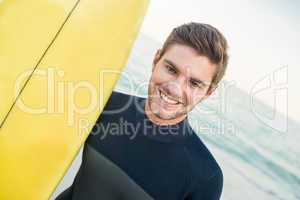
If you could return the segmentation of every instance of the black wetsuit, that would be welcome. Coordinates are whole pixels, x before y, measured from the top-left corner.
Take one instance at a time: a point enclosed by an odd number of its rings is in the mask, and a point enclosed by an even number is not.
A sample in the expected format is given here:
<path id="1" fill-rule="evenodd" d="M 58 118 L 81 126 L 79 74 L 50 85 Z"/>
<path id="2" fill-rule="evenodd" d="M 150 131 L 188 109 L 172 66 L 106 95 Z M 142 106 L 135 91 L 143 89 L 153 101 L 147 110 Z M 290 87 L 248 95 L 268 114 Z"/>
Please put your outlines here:
<path id="1" fill-rule="evenodd" d="M 71 187 L 60 195 L 57 200 L 71 199 L 76 200 L 114 200 L 145 200 L 149 199 L 162 200 L 215 200 L 219 199 L 222 191 L 223 181 L 223 177 L 221 169 L 209 151 L 192 129 L 189 124 L 187 118 L 176 125 L 168 126 L 159 126 L 151 122 L 144 113 L 145 98 L 129 95 L 114 91 L 97 121 L 85 144 L 83 152 L 82 163 Z"/>

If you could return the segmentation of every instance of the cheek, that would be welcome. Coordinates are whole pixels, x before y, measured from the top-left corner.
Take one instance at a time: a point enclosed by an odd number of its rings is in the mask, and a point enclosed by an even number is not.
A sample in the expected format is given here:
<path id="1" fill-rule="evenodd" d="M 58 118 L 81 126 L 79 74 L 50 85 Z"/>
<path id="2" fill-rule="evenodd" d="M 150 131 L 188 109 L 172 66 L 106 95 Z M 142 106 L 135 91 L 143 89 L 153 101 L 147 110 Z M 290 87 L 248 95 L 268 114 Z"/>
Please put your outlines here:
<path id="1" fill-rule="evenodd" d="M 205 95 L 205 94 L 202 93 L 204 92 L 200 92 L 196 90 L 193 90 L 189 92 L 188 96 L 189 100 L 189 103 L 190 105 L 194 105 L 198 104 Z"/>
<path id="2" fill-rule="evenodd" d="M 172 76 L 165 70 L 164 69 L 163 67 L 159 66 L 158 65 L 154 71 L 153 70 L 152 78 L 152 82 L 156 83 L 157 84 L 158 84 L 170 81 L 172 80 Z"/>

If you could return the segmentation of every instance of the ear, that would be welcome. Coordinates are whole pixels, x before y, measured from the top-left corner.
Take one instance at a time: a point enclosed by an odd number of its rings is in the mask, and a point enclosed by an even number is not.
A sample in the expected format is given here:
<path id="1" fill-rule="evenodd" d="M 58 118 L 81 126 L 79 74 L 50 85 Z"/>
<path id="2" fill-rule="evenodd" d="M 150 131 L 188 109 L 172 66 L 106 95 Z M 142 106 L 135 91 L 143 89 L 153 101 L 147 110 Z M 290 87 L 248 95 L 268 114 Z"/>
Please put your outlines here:
<path id="1" fill-rule="evenodd" d="M 155 54 L 152 65 L 152 72 L 153 72 L 156 65 L 160 59 L 161 57 L 161 49 L 158 49 Z"/>

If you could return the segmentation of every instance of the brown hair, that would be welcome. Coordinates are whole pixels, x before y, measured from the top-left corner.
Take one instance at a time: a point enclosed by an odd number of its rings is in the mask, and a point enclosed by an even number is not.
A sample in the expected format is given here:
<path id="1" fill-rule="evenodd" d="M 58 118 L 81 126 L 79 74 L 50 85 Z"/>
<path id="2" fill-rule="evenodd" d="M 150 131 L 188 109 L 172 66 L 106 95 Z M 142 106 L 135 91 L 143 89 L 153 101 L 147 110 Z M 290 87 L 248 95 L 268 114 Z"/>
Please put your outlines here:
<path id="1" fill-rule="evenodd" d="M 227 53 L 228 46 L 225 38 L 220 31 L 219 31 L 214 27 L 208 24 L 191 22 L 192 23 L 184 24 L 173 29 L 173 30 L 166 40 L 161 50 L 161 57 L 165 53 L 170 46 L 174 44 L 182 44 L 191 47 L 197 51 L 201 55 L 208 57 L 211 62 L 217 65 L 217 69 L 209 88 L 208 91 L 212 90 L 212 87 L 217 85 L 220 81 L 224 75 L 227 67 L 229 57 Z"/>

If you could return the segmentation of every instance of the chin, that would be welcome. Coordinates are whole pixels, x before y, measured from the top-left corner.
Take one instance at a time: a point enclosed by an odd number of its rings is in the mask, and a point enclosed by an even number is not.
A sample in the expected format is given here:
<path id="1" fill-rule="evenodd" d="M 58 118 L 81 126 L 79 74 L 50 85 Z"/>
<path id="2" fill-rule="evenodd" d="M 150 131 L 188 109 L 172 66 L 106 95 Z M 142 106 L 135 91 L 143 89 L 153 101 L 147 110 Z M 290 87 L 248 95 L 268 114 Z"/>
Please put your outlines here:
<path id="1" fill-rule="evenodd" d="M 161 119 L 164 120 L 170 120 L 178 118 L 180 118 L 185 115 L 186 115 L 186 114 L 182 112 L 178 112 L 178 110 L 175 110 L 171 112 L 172 111 L 166 111 L 160 106 L 153 102 L 151 102 L 150 105 L 151 112 L 155 114 L 155 116 L 156 116 Z"/>
<path id="2" fill-rule="evenodd" d="M 164 89 L 161 87 L 157 85 L 153 86 L 155 87 L 149 88 L 149 93 L 151 94 L 149 100 L 149 108 L 154 115 L 159 118 L 163 120 L 171 120 L 181 118 L 186 114 L 185 110 L 186 108 L 182 102 L 176 102 L 171 100 L 167 97 L 164 94 Z"/>
<path id="3" fill-rule="evenodd" d="M 156 116 L 164 120 L 170 120 L 178 118 L 180 116 L 176 116 L 176 114 L 172 114 L 168 113 L 167 114 L 162 112 L 157 112 L 159 113 L 155 113 Z"/>

